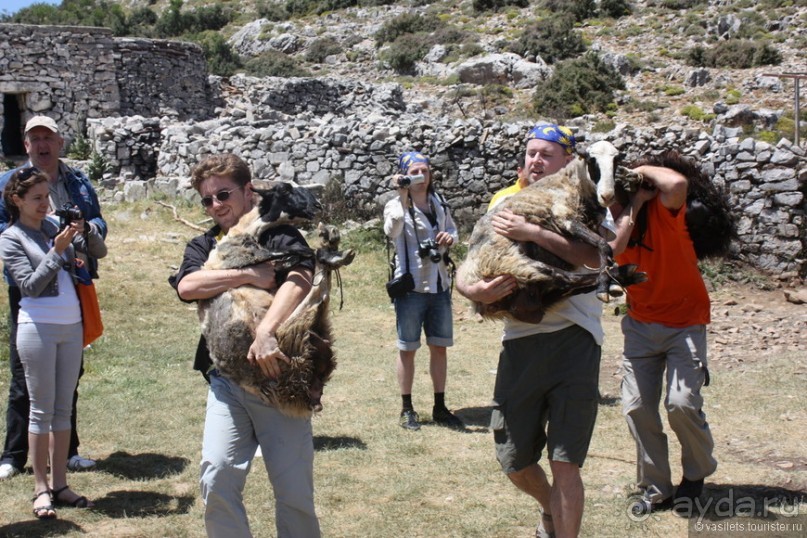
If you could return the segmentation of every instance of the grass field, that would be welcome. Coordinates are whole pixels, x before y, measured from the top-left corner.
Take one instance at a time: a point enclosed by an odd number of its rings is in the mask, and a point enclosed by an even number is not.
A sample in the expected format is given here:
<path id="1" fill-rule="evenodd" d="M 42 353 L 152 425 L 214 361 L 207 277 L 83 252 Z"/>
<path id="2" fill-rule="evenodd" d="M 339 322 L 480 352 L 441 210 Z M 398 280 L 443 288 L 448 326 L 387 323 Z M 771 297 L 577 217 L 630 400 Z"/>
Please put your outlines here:
<path id="1" fill-rule="evenodd" d="M 466 302 L 455 293 L 455 346 L 450 349 L 447 403 L 468 424 L 467 432 L 456 432 L 428 424 L 432 395 L 426 355 L 419 352 L 413 402 L 426 423 L 420 432 L 407 432 L 396 424 L 400 404 L 394 372 L 394 315 L 383 288 L 386 272 L 382 245 L 348 234 L 342 245 L 360 248 L 356 263 L 344 269 L 344 309 L 338 311 L 339 293 L 335 290 L 332 305 L 339 365 L 325 391 L 323 412 L 314 418 L 316 503 L 325 537 L 532 537 L 538 516 L 535 502 L 516 491 L 499 469 L 487 427 L 501 327 L 494 323 L 479 323 L 468 312 Z M 108 257 L 103 261 L 98 286 L 107 333 L 85 354 L 85 374 L 80 383 L 79 420 L 82 454 L 99 460 L 96 472 L 69 475 L 71 487 L 97 502 L 92 511 L 60 509 L 58 521 L 38 522 L 31 515 L 32 476 L 25 474 L 0 483 L 0 536 L 205 537 L 197 482 L 206 394 L 204 379 L 190 367 L 199 333 L 195 307 L 180 302 L 166 280 L 180 262 L 185 241 L 199 233 L 172 219 L 171 212 L 154 203 L 108 204 L 104 208 L 110 229 Z M 748 348 L 748 359 L 741 367 L 723 368 L 718 360 L 713 367 L 713 385 L 705 390 L 706 411 L 717 443 L 718 472 L 707 480 L 707 522 L 804 522 L 807 505 L 807 459 L 805 455 L 807 359 L 803 351 L 786 349 L 774 354 Z M 619 318 L 608 308 L 603 319 L 607 334 L 601 369 L 601 405 L 590 454 L 582 473 L 587 493 L 582 535 L 596 537 L 653 536 L 687 536 L 692 523 L 662 512 L 642 521 L 631 521 L 626 512 L 634 474 L 635 450 L 619 406 Z M 273 496 L 260 459 L 256 459 L 244 495 L 255 536 L 274 537 Z M 740 497 L 760 505 L 766 498 L 781 502 L 764 518 L 732 517 Z M 8 383 L 7 346 L 0 347 L 0 414 L 5 412 Z M 7 301 L 2 299 L 0 341 L 7 341 Z M 182 205 L 179 212 L 191 221 L 201 222 L 201 211 Z M 676 476 L 680 471 L 678 445 L 671 438 L 671 458 Z M 733 508 L 720 512 L 718 502 Z"/>

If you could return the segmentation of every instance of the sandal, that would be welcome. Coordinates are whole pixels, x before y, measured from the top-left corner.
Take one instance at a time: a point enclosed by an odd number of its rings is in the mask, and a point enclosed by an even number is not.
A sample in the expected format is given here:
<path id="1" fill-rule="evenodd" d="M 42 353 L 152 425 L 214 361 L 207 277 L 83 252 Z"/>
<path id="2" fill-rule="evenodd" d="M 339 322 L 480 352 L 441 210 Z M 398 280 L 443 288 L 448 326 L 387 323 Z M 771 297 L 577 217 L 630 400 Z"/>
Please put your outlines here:
<path id="1" fill-rule="evenodd" d="M 536 528 L 535 535 L 536 538 L 555 538 L 555 531 L 547 531 L 543 522 L 552 523 L 552 515 L 542 512 L 541 517 L 541 521 Z"/>
<path id="2" fill-rule="evenodd" d="M 52 498 L 55 505 L 76 508 L 91 508 L 94 506 L 92 502 L 88 500 L 85 496 L 80 496 L 72 501 L 67 501 L 60 499 L 59 495 L 68 490 L 70 486 L 66 485 L 64 487 L 51 491 Z"/>
<path id="3" fill-rule="evenodd" d="M 47 494 L 49 497 L 50 503 L 39 507 L 35 506 L 33 508 L 33 514 L 36 518 L 41 520 L 46 519 L 55 519 L 57 516 L 52 503 L 52 499 L 50 496 L 50 491 L 45 490 L 38 493 L 32 498 L 32 502 L 36 502 L 38 498 L 42 496 Z"/>

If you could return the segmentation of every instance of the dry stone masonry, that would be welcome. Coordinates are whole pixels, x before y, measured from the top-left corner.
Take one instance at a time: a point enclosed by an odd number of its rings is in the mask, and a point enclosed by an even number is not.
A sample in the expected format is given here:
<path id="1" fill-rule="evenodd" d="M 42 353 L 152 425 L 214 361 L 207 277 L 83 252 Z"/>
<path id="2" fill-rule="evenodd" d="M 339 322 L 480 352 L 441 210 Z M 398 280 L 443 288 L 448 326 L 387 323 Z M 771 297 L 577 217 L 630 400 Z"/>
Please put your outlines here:
<path id="1" fill-rule="evenodd" d="M 133 200 L 157 193 L 169 197 L 197 197 L 189 186 L 189 170 L 205 155 L 229 151 L 244 157 L 259 179 L 281 179 L 319 188 L 335 181 L 357 214 L 378 214 L 391 193 L 388 185 L 398 154 L 416 148 L 431 156 L 439 189 L 446 195 L 458 223 L 469 229 L 485 208 L 493 192 L 514 182 L 528 123 L 452 119 L 407 102 L 399 84 L 372 84 L 349 79 L 325 78 L 294 79 L 235 76 L 228 79 L 207 76 L 201 51 L 197 45 L 156 40 L 113 38 L 108 30 L 96 28 L 46 27 L 0 24 L 5 39 L 0 42 L 0 92 L 16 95 L 26 114 L 47 113 L 61 124 L 69 141 L 86 126 L 87 139 L 111 167 L 101 182 L 100 193 Z M 697 159 L 709 174 L 728 191 L 739 222 L 739 237 L 734 254 L 781 278 L 807 277 L 807 227 L 805 221 L 807 182 L 807 158 L 804 150 L 784 140 L 774 145 L 744 137 L 742 127 L 730 120 L 741 113 L 726 109 L 711 132 L 672 126 L 652 129 L 621 125 L 607 133 L 587 134 L 585 124 L 573 125 L 584 143 L 607 138 L 630 157 L 672 149 Z"/>

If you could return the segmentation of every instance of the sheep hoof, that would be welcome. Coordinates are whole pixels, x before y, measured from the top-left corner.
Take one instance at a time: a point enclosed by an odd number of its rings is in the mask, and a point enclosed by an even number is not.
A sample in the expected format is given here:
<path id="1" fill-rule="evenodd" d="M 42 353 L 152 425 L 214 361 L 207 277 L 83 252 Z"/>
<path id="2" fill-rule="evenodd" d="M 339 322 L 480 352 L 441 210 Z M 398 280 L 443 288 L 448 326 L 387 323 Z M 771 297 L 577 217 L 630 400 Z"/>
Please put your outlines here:
<path id="1" fill-rule="evenodd" d="M 604 292 L 598 291 L 596 294 L 597 299 L 604 303 L 609 303 L 611 298 L 609 292 Z"/>
<path id="2" fill-rule="evenodd" d="M 620 297 L 624 295 L 624 292 L 623 287 L 617 284 L 611 284 L 608 290 L 608 294 L 612 297 L 616 298 Z"/>

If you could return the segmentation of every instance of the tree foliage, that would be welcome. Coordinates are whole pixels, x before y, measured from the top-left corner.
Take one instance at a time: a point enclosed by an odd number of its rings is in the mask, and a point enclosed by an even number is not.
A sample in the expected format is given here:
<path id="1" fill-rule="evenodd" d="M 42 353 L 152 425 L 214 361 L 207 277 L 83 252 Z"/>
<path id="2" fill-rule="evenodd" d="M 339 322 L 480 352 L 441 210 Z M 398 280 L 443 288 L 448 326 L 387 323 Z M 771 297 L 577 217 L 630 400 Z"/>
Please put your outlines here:
<path id="1" fill-rule="evenodd" d="M 691 48 L 686 54 L 686 60 L 689 65 L 701 67 L 728 68 L 736 68 L 740 69 L 768 65 L 778 65 L 782 59 L 781 54 L 766 42 L 735 39 L 730 39 L 719 43 L 710 49 L 699 46 Z"/>
<path id="2" fill-rule="evenodd" d="M 574 18 L 569 13 L 551 16 L 534 22 L 526 27 L 519 37 L 512 43 L 510 50 L 522 56 L 534 55 L 541 58 L 546 62 L 551 64 L 564 59 L 577 56 L 586 51 L 586 46 L 580 33 L 574 30 Z"/>
<path id="3" fill-rule="evenodd" d="M 545 117 L 556 118 L 559 122 L 564 119 L 598 111 L 605 112 L 614 106 L 614 92 L 625 88 L 623 79 L 613 68 L 602 62 L 595 53 L 587 53 L 579 58 L 563 61 L 556 65 L 554 73 L 545 83 L 538 86 L 533 98 L 533 105 L 536 112 Z"/>

